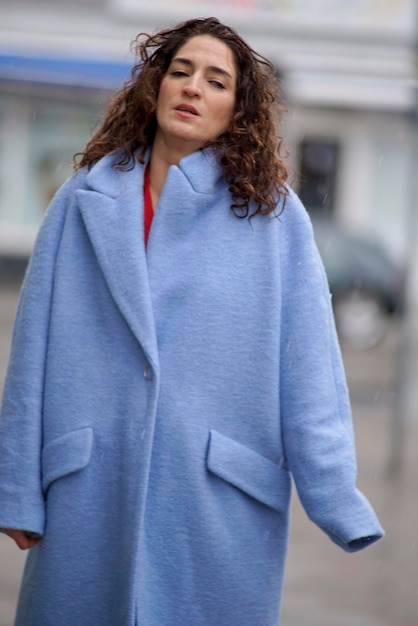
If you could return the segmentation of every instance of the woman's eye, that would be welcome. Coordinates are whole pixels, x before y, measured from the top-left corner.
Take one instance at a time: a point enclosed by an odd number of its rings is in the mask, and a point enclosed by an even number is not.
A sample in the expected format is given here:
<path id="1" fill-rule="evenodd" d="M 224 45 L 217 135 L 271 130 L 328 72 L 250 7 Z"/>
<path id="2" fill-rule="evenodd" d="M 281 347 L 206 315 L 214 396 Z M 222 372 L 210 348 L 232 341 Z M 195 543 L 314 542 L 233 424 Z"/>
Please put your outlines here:
<path id="1" fill-rule="evenodd" d="M 211 80 L 210 83 L 211 84 L 218 89 L 225 89 L 225 86 L 220 81 L 216 80 Z"/>
<path id="2" fill-rule="evenodd" d="M 181 76 L 187 76 L 187 73 L 185 71 L 181 70 L 175 70 L 171 72 L 171 75 L 174 76 L 178 77 Z"/>

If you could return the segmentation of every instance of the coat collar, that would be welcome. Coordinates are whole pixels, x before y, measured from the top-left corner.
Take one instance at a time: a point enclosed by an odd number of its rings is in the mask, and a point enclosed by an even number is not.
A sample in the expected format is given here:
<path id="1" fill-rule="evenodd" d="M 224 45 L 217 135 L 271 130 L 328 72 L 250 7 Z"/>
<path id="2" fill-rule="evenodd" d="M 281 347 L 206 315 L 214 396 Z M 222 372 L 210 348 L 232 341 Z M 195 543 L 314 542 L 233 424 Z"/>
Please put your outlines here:
<path id="1" fill-rule="evenodd" d="M 113 298 L 154 368 L 158 368 L 158 353 L 149 287 L 146 255 L 144 247 L 143 210 L 143 182 L 144 166 L 137 162 L 131 170 L 121 172 L 113 168 L 114 157 L 106 156 L 97 163 L 86 176 L 87 189 L 79 189 L 77 193 L 80 211 L 99 264 Z"/>
<path id="2" fill-rule="evenodd" d="M 221 170 L 217 162 L 217 158 L 213 151 L 209 149 L 205 149 L 194 153 L 182 159 L 179 164 L 179 168 L 184 175 L 188 180 L 193 190 L 197 193 L 208 195 L 214 194 L 216 189 L 222 178 Z"/>
<path id="3" fill-rule="evenodd" d="M 136 161 L 133 169 L 126 171 L 115 170 L 112 166 L 116 159 L 114 155 L 108 155 L 95 164 L 86 177 L 87 185 L 93 190 L 115 199 L 119 196 L 125 186 L 134 179 L 143 185 L 143 178 L 144 166 Z M 180 170 L 187 179 L 195 192 L 203 194 L 213 194 L 216 187 L 222 177 L 222 174 L 216 156 L 212 150 L 206 149 L 191 154 L 181 160 L 178 166 L 171 166 L 170 170 Z M 149 160 L 150 152 L 145 155 L 145 163 Z"/>
<path id="4" fill-rule="evenodd" d="M 115 170 L 112 166 L 115 161 L 115 155 L 108 155 L 99 161 L 86 176 L 87 189 L 80 189 L 76 192 L 82 216 L 97 258 L 112 296 L 135 336 L 142 346 L 153 367 L 158 368 L 158 351 L 149 280 L 147 258 L 144 246 L 143 211 L 143 188 L 144 166 L 137 161 L 131 170 Z M 214 155 L 209 149 L 191 154 L 180 161 L 179 166 L 171 166 L 166 180 L 185 178 L 194 192 L 207 197 L 213 196 L 221 179 L 221 172 Z M 170 190 L 166 189 L 162 192 L 169 196 Z"/>

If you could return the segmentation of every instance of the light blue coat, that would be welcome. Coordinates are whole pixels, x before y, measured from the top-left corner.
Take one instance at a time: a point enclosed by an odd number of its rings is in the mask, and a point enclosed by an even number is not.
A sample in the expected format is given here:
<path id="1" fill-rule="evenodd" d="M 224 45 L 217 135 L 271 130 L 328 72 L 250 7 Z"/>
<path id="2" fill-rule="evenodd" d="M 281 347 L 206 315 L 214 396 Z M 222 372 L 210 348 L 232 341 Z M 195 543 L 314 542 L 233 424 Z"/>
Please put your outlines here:
<path id="1" fill-rule="evenodd" d="M 23 580 L 16 625 L 26 626 L 278 626 L 287 539 L 292 475 L 307 515 L 346 551 L 359 549 L 379 538 L 383 532 L 369 503 L 355 487 L 356 469 L 351 418 L 345 379 L 335 333 L 326 278 L 314 243 L 308 215 L 292 193 L 280 218 L 256 215 L 252 220 L 235 218 L 230 209 L 231 197 L 210 151 L 194 153 L 170 169 L 151 230 L 147 253 L 143 243 L 143 165 L 122 173 L 111 168 L 112 157 L 103 158 L 90 172 L 80 171 L 61 188 L 50 206 L 39 235 L 21 295 L 4 394 L 0 435 L 0 527 L 20 528 L 43 534 L 43 540 L 30 551 Z"/>

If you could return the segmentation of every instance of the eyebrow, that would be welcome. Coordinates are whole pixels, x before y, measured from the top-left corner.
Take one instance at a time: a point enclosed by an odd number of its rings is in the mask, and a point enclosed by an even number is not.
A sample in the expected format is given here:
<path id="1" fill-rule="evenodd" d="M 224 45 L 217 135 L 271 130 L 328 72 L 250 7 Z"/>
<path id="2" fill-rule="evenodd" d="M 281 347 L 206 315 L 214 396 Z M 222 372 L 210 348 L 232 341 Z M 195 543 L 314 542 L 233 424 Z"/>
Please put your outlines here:
<path id="1" fill-rule="evenodd" d="M 216 73 L 227 76 L 231 79 L 233 79 L 232 75 L 226 70 L 217 66 L 210 65 L 207 69 Z M 177 62 L 187 66 L 192 67 L 194 66 L 194 64 L 190 59 L 181 57 L 176 57 L 172 59 L 172 63 Z"/>

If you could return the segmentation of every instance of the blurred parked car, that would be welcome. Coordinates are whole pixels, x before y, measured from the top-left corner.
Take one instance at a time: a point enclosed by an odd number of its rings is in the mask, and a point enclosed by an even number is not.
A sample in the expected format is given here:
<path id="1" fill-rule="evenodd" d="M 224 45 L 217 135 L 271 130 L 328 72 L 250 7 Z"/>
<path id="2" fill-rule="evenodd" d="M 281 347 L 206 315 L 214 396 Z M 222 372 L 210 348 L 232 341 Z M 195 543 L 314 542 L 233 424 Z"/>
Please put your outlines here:
<path id="1" fill-rule="evenodd" d="M 372 240 L 348 232 L 334 220 L 324 217 L 312 216 L 315 237 L 325 268 L 329 284 L 338 334 L 342 347 L 349 349 L 364 349 L 376 345 L 384 336 L 391 318 L 402 309 L 404 294 L 404 271 L 396 266 L 382 246 Z"/>

